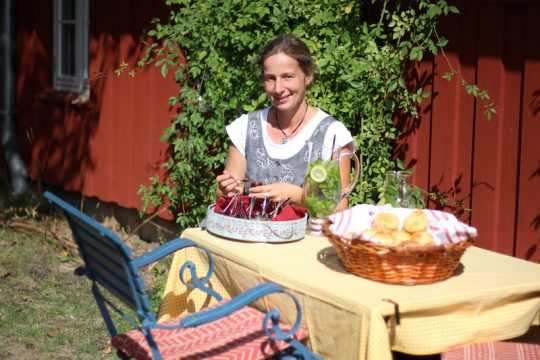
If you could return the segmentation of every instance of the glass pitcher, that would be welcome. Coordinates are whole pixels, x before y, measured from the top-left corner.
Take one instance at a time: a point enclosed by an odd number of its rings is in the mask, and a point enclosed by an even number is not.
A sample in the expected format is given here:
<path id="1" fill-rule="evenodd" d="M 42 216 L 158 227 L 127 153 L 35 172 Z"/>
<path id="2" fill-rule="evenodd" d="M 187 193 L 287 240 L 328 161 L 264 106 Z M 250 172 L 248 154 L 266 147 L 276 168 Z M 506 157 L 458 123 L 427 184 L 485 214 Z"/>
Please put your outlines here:
<path id="1" fill-rule="evenodd" d="M 395 207 L 401 207 L 406 208 L 411 207 L 410 190 L 411 192 L 411 173 L 404 171 L 386 171 L 382 200 L 379 204 L 389 204 Z"/>
<path id="2" fill-rule="evenodd" d="M 360 172 L 360 162 L 356 154 L 348 149 L 338 147 L 332 148 L 320 144 L 312 143 L 308 143 L 309 164 L 307 170 L 304 181 L 303 192 L 303 201 L 309 213 L 309 218 L 307 226 L 306 233 L 310 235 L 322 236 L 322 228 L 325 218 L 333 213 L 339 203 L 352 192 L 358 180 Z M 346 188 L 342 188 L 340 168 L 340 161 L 354 161 L 354 172 L 352 178 Z"/>

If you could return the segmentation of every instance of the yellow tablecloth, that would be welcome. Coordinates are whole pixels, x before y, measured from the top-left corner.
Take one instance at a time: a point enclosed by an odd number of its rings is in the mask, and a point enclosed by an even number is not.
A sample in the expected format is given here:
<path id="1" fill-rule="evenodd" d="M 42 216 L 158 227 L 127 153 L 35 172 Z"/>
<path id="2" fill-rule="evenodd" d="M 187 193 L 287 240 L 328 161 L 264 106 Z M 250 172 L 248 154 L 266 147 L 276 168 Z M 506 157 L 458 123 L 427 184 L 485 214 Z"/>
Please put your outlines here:
<path id="1" fill-rule="evenodd" d="M 439 353 L 451 347 L 471 343 L 513 338 L 525 333 L 531 325 L 540 323 L 540 265 L 474 247 L 468 249 L 462 259 L 463 272 L 445 281 L 428 285 L 404 286 L 383 284 L 349 274 L 343 268 L 334 249 L 326 238 L 306 236 L 302 241 L 283 244 L 249 243 L 222 239 L 198 228 L 184 230 L 182 235 L 206 247 L 212 252 L 215 262 L 215 273 L 210 285 L 227 298 L 263 282 L 274 282 L 292 291 L 299 298 L 304 311 L 303 326 L 310 331 L 310 347 L 326 359 L 368 359 L 383 360 L 392 358 L 391 350 L 417 355 Z M 171 268 L 159 314 L 160 321 L 198 310 L 210 303 L 207 297 L 199 291 L 187 290 L 178 279 L 179 266 L 188 258 L 198 265 L 200 276 L 206 268 L 207 258 L 196 250 L 183 250 L 176 253 Z M 283 312 L 286 321 L 292 317 L 290 303 L 281 303 L 282 298 L 272 295 L 271 299 L 257 305 L 265 310 L 271 306 Z M 395 325 L 394 305 L 382 299 L 390 299 L 400 305 L 401 325 Z"/>

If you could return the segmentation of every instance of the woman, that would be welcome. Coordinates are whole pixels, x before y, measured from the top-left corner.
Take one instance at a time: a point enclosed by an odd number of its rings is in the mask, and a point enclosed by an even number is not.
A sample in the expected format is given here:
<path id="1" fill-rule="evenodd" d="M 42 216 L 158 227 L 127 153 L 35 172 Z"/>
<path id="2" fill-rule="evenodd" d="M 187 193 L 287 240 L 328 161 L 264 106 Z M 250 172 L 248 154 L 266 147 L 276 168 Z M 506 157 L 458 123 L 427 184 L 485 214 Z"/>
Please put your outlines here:
<path id="1" fill-rule="evenodd" d="M 310 106 L 306 100 L 306 88 L 314 82 L 314 64 L 307 45 L 299 39 L 291 35 L 281 35 L 268 42 L 263 49 L 259 61 L 263 71 L 264 89 L 271 103 L 271 107 L 243 115 L 232 122 L 226 129 L 231 143 L 224 172 L 216 178 L 218 185 L 217 195 L 231 197 L 242 186 L 249 186 L 249 195 L 259 198 L 267 197 L 275 201 L 283 201 L 288 199 L 291 203 L 302 204 L 303 182 L 309 159 L 307 154 L 311 151 L 309 143 L 354 148 L 353 138 L 344 125 L 320 109 Z M 347 186 L 350 170 L 350 161 L 341 161 L 342 185 Z M 347 203 L 345 199 L 338 207 L 338 210 L 346 208 Z"/>

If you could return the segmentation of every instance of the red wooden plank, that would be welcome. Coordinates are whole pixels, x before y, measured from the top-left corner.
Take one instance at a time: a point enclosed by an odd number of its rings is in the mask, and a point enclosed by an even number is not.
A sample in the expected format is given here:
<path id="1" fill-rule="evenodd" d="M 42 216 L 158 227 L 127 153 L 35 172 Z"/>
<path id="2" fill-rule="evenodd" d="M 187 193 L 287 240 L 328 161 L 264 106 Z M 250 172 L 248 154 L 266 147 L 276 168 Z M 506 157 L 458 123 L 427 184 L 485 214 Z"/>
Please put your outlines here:
<path id="1" fill-rule="evenodd" d="M 134 102 L 134 93 L 137 91 L 144 91 L 141 85 L 145 82 L 140 76 L 133 78 L 125 74 L 124 76 L 118 77 L 112 77 L 109 84 L 114 87 L 114 91 L 110 95 L 109 101 L 113 102 L 113 106 L 110 113 L 105 115 L 113 119 L 113 134 L 114 140 L 112 147 L 114 152 L 112 168 L 111 185 L 114 196 L 123 199 L 123 206 L 130 207 L 129 206 L 136 194 L 136 189 L 132 183 L 138 179 L 132 177 L 133 168 L 139 166 L 138 160 L 135 164 L 132 152 L 132 143 L 144 141 L 142 139 L 133 137 L 133 130 L 136 122 L 142 119 L 133 116 L 138 111 L 148 105 L 144 102 L 138 104 Z M 125 61 L 130 64 L 134 64 L 132 55 L 137 46 L 132 37 L 128 35 L 122 35 L 117 43 L 116 49 L 117 49 L 116 57 L 119 61 Z"/>
<path id="2" fill-rule="evenodd" d="M 516 236 L 516 256 L 533 261 L 540 262 L 540 143 L 539 139 L 540 135 L 540 50 L 538 44 L 538 34 L 540 34 L 540 5 L 528 6 L 525 19 L 526 29 L 524 35 L 526 48 L 524 69 L 523 100 L 521 106 L 522 114 L 519 184 L 518 206 Z"/>
<path id="3" fill-rule="evenodd" d="M 413 173 L 412 182 L 423 189 L 428 189 L 429 165 L 429 139 L 431 128 L 431 97 L 423 101 L 419 110 L 419 118 L 407 117 L 402 116 L 396 124 L 401 134 L 396 143 L 396 148 L 394 152 L 394 157 L 404 161 L 406 168 L 413 168 Z M 432 81 L 433 59 L 427 59 L 416 65 L 410 64 L 410 68 L 408 69 L 407 76 L 410 81 L 409 88 L 416 89 L 420 86 L 423 86 L 424 91 L 432 93 Z"/>
<path id="4" fill-rule="evenodd" d="M 450 41 L 446 51 L 448 61 L 441 55 L 437 56 L 437 71 L 434 78 L 436 95 L 433 101 L 433 111 L 430 174 L 430 192 L 442 192 L 447 197 L 463 203 L 463 205 L 453 209 L 454 200 L 450 202 L 450 206 L 445 209 L 456 213 L 462 221 L 468 222 L 470 213 L 464 210 L 470 208 L 470 196 L 472 145 L 474 123 L 473 119 L 474 99 L 465 93 L 458 75 L 452 81 L 442 80 L 442 75 L 450 70 L 450 66 L 466 80 L 470 82 L 475 79 L 476 39 L 470 35 L 475 33 L 476 23 L 476 14 L 473 8 L 468 4 L 459 4 L 462 15 L 454 15 L 446 19 L 441 28 L 441 33 Z M 438 207 L 433 202 L 431 207 Z"/>
<path id="5" fill-rule="evenodd" d="M 455 145 L 453 157 L 453 174 L 452 178 L 453 194 L 456 200 L 462 202 L 463 211 L 457 213 L 462 221 L 470 223 L 471 219 L 470 217 L 472 186 L 472 169 L 474 129 L 474 112 L 475 102 L 473 98 L 467 94 L 463 87 L 460 83 L 460 79 L 456 79 L 455 89 L 455 95 L 457 98 L 456 108 L 459 112 L 455 120 L 457 124 L 454 129 L 455 133 Z M 476 77 L 477 43 L 477 28 L 478 24 L 477 19 L 477 7 L 467 1 L 463 1 L 461 6 L 462 12 L 461 19 L 458 24 L 459 28 L 455 30 L 459 34 L 461 49 L 459 56 L 459 72 L 464 80 L 472 83 Z M 445 160 L 441 158 L 441 163 Z"/>
<path id="6" fill-rule="evenodd" d="M 483 118 L 481 109 L 476 109 L 476 118 L 473 175 L 472 212 L 471 219 L 472 224 L 478 228 L 480 237 L 477 242 L 480 247 L 502 250 L 498 247 L 499 237 L 496 227 L 500 205 L 498 198 L 497 159 L 501 156 L 496 147 L 503 145 L 497 142 L 498 128 L 503 121 L 505 115 L 502 108 L 496 121 L 489 123 Z M 479 49 L 480 55 L 478 61 L 478 82 L 480 86 L 488 90 L 492 98 L 496 103 L 500 104 L 503 96 L 500 86 L 504 71 L 501 57 L 502 49 L 500 42 L 502 31 L 499 25 L 502 21 L 503 14 L 501 8 L 497 6 L 483 6 L 478 10 L 493 21 L 481 24 L 479 31 Z M 511 250 L 506 249 L 506 254 L 511 254 Z"/>
<path id="7" fill-rule="evenodd" d="M 48 166 L 48 160 L 43 156 L 47 151 L 47 144 L 49 140 L 49 135 L 61 119 L 55 118 L 50 103 L 39 100 L 38 92 L 51 83 L 51 58 L 50 49 L 52 49 L 52 20 L 38 15 L 51 9 L 52 1 L 44 1 L 35 4 L 31 12 L 24 12 L 25 5 L 17 1 L 17 14 L 25 14 L 25 16 L 18 16 L 17 23 L 18 28 L 17 49 L 17 93 L 16 97 L 17 105 L 17 128 L 19 144 L 22 155 L 27 160 L 28 174 L 32 179 L 45 180 L 45 175 L 51 178 L 51 184 L 60 184 L 60 179 L 59 167 L 49 174 L 45 170 Z"/>
<path id="8" fill-rule="evenodd" d="M 478 102 L 476 113 L 475 159 L 473 171 L 474 179 L 472 224 L 479 228 L 480 237 L 478 245 L 511 255 L 513 254 L 513 246 L 517 166 L 517 148 L 519 132 L 519 100 L 521 85 L 521 74 L 514 69 L 522 56 L 523 7 L 512 8 L 495 5 L 480 6 L 480 13 L 492 20 L 488 22 L 483 22 L 480 31 L 478 70 L 478 85 L 488 90 L 496 104 L 505 103 L 495 121 L 488 123 L 482 115 L 483 109 Z"/>

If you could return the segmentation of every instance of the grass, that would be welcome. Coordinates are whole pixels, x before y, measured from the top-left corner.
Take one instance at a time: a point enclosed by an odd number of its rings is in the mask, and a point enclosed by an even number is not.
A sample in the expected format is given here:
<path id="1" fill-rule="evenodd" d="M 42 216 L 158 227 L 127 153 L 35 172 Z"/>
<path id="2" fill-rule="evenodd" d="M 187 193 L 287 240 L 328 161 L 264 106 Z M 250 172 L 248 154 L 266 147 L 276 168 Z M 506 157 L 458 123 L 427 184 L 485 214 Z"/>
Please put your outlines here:
<path id="1" fill-rule="evenodd" d="M 83 263 L 77 257 L 71 256 L 51 237 L 37 234 L 28 234 L 5 227 L 0 227 L 0 359 L 116 359 L 116 353 L 106 344 L 109 336 L 90 289 L 90 283 L 86 277 L 74 275 L 74 269 Z M 154 279 L 149 293 L 153 294 L 153 302 L 159 302 L 162 279 Z M 150 277 L 156 275 L 164 277 L 164 271 L 155 269 L 148 272 Z"/>
<path id="2" fill-rule="evenodd" d="M 80 264 L 61 253 L 61 249 L 48 238 L 41 236 L 32 236 L 3 227 L 0 231 L 0 262 L 1 266 L 0 289 L 0 339 L 0 358 L 7 359 L 23 358 L 28 359 L 101 359 L 112 358 L 103 352 L 107 348 L 107 335 L 98 310 L 94 302 L 87 279 L 73 275 L 73 270 Z"/>

